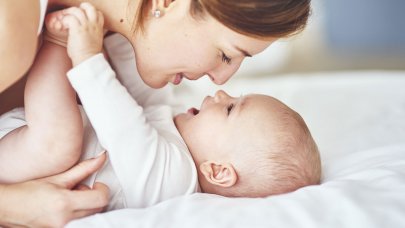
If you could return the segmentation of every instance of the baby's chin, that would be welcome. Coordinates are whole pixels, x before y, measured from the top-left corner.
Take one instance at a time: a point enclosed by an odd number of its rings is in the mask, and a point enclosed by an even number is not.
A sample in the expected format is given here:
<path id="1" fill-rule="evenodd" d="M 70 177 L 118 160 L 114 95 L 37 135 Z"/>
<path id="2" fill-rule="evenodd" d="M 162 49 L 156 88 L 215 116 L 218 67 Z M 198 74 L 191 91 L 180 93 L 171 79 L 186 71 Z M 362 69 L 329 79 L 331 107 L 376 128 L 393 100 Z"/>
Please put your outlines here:
<path id="1" fill-rule="evenodd" d="M 185 113 L 180 113 L 174 116 L 173 120 L 175 124 L 177 129 L 179 129 L 179 126 L 182 124 L 180 123 L 182 118 L 184 118 Z"/>

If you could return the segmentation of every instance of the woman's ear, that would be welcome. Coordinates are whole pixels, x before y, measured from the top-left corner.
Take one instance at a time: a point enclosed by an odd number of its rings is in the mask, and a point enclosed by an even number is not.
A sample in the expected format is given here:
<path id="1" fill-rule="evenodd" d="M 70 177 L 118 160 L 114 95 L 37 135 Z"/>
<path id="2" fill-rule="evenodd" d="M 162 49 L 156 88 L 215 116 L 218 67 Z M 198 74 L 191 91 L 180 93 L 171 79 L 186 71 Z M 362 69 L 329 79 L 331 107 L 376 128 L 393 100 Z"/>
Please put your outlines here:
<path id="1" fill-rule="evenodd" d="M 201 173 L 208 182 L 214 185 L 221 187 L 229 187 L 234 186 L 236 182 L 238 177 L 236 172 L 232 165 L 229 163 L 220 163 L 211 161 L 207 161 L 203 163 L 202 163 L 199 168 Z"/>
<path id="2" fill-rule="evenodd" d="M 175 0 L 152 0 L 152 5 L 151 7 L 152 13 L 155 17 L 159 17 L 165 13 L 170 7 L 171 5 Z"/>
<path id="3" fill-rule="evenodd" d="M 166 8 L 170 7 L 170 5 L 176 0 L 164 0 L 164 7 Z"/>

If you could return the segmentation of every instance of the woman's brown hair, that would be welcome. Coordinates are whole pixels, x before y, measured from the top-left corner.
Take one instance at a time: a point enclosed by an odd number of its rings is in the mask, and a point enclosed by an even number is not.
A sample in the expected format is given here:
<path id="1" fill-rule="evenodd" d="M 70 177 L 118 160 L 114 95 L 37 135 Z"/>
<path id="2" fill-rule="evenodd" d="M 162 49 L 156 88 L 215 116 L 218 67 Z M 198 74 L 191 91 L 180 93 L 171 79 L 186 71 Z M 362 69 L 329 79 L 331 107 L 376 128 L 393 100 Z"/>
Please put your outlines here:
<path id="1" fill-rule="evenodd" d="M 227 27 L 241 34 L 259 38 L 264 38 L 275 37 L 279 38 L 289 36 L 300 32 L 306 25 L 310 12 L 310 0 L 192 0 L 190 9 L 191 15 L 197 18 L 202 16 L 206 13 L 210 14 L 214 18 Z M 138 12 L 136 27 L 142 30 L 145 16 L 147 13 L 146 9 L 148 5 L 148 0 L 142 0 Z"/>

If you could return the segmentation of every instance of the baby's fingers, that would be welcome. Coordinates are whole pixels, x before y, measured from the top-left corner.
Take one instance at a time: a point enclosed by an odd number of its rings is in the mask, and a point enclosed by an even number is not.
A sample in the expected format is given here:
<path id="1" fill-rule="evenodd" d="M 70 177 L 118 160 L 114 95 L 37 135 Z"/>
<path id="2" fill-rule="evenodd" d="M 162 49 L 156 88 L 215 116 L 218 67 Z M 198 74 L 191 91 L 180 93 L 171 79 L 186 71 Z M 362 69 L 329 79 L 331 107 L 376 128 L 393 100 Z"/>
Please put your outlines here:
<path id="1" fill-rule="evenodd" d="M 78 20 L 79 24 L 85 24 L 87 20 L 87 18 L 86 14 L 83 9 L 76 7 L 71 7 L 67 9 L 64 9 L 63 12 L 66 17 L 67 16 L 74 16 Z"/>
<path id="2" fill-rule="evenodd" d="M 96 12 L 98 13 L 98 21 L 99 25 L 104 26 L 104 16 L 103 15 L 100 11 Z"/>
<path id="3" fill-rule="evenodd" d="M 77 28 L 77 27 L 81 25 L 80 24 L 79 20 L 74 16 L 70 15 L 66 15 L 62 20 L 63 26 L 68 28 L 69 30 Z"/>
<path id="4" fill-rule="evenodd" d="M 103 14 L 94 7 L 94 6 L 87 2 L 85 2 L 80 5 L 80 6 L 85 12 L 87 16 L 88 19 L 93 22 L 97 22 L 99 25 L 103 26 L 104 24 L 104 19 Z"/>
<path id="5" fill-rule="evenodd" d="M 85 13 L 87 17 L 90 21 L 95 22 L 97 21 L 98 14 L 97 11 L 93 5 L 87 2 L 82 2 L 84 3 L 81 3 L 80 7 Z"/>

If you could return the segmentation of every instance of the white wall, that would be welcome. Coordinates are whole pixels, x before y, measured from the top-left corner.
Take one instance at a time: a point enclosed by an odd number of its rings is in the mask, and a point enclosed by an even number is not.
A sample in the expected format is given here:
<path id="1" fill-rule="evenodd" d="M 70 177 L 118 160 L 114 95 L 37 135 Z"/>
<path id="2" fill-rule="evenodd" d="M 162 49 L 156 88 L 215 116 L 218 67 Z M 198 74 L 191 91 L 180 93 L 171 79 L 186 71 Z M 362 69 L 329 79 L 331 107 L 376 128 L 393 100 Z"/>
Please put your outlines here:
<path id="1" fill-rule="evenodd" d="M 290 38 L 275 43 L 262 53 L 253 58 L 245 60 L 235 77 L 277 75 L 290 73 L 303 72 L 329 71 L 350 70 L 405 70 L 405 52 L 400 52 L 394 53 L 377 48 L 368 52 L 363 50 L 350 51 L 350 47 L 343 51 L 339 51 L 339 48 L 333 47 L 333 43 L 329 42 L 327 31 L 328 21 L 328 13 L 332 10 L 338 10 L 332 12 L 334 17 L 341 15 L 345 17 L 346 15 L 343 9 L 331 9 L 325 10 L 325 7 L 332 6 L 331 1 L 340 1 L 338 0 L 312 0 L 312 6 L 313 10 L 307 27 L 302 33 Z M 404 4 L 402 0 L 390 0 L 389 3 L 382 0 L 370 0 L 368 4 L 364 4 L 361 10 L 358 10 L 359 17 L 370 15 L 369 11 L 374 13 L 381 9 L 375 9 L 381 2 L 387 4 L 393 4 L 398 3 L 400 8 Z M 384 19 L 384 24 L 389 22 L 402 23 L 403 27 L 398 29 L 401 37 L 405 37 L 405 19 L 401 22 L 397 20 L 398 15 L 393 13 L 392 19 Z M 342 20 L 342 25 L 334 26 L 338 29 L 345 29 L 345 23 L 348 24 L 347 20 Z M 389 9 L 381 10 L 381 13 L 385 13 L 384 18 L 391 17 Z M 371 43 L 374 37 L 370 37 L 367 41 L 364 37 L 364 42 Z M 352 14 L 353 20 L 357 20 L 356 15 Z M 376 16 L 373 20 L 382 20 L 382 19 Z M 386 40 L 392 40 L 392 37 L 386 37 Z M 370 25 L 369 29 L 377 28 Z M 388 33 L 383 35 L 388 36 L 393 35 Z M 363 0 L 350 0 L 354 2 Z M 404 50 L 405 47 L 398 47 Z M 396 7 L 390 6 L 391 9 Z"/>

